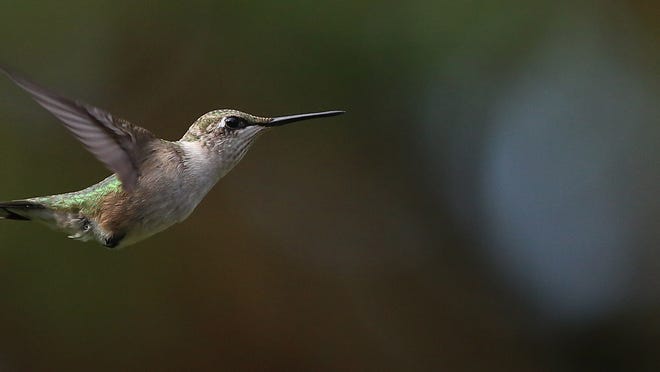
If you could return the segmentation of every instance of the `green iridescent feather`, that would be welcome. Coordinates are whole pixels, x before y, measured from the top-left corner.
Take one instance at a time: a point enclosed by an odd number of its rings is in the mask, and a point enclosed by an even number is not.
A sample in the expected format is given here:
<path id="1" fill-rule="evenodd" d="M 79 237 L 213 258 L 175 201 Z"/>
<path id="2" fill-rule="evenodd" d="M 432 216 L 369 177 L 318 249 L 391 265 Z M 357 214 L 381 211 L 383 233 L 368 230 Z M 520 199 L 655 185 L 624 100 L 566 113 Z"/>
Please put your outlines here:
<path id="1" fill-rule="evenodd" d="M 82 211 L 84 213 L 91 213 L 109 193 L 114 193 L 122 191 L 122 186 L 121 182 L 116 175 L 111 175 L 102 181 L 85 189 L 75 192 L 49 196 L 32 198 L 28 200 L 56 210 Z"/>

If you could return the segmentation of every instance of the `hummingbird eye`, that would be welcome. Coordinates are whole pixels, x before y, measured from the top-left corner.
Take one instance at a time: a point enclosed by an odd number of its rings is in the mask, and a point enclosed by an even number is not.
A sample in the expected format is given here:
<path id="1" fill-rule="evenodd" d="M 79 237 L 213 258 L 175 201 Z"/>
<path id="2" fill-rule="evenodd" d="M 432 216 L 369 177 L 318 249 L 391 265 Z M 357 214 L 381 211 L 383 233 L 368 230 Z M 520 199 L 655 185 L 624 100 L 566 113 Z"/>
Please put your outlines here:
<path id="1" fill-rule="evenodd" d="M 225 118 L 224 119 L 224 126 L 230 129 L 238 129 L 246 127 L 246 123 L 245 120 L 235 116 L 229 116 Z"/>

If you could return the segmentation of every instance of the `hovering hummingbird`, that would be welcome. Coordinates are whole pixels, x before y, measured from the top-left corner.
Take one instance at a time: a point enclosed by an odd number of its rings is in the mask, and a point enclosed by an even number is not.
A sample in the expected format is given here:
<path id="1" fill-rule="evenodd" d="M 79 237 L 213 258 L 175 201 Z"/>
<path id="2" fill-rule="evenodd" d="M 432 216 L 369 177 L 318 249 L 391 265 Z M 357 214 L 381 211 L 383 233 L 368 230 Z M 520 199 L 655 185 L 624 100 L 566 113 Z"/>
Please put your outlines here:
<path id="1" fill-rule="evenodd" d="M 256 116 L 230 109 L 215 110 L 205 114 L 195 121 L 179 141 L 169 141 L 158 138 L 148 130 L 116 117 L 105 111 L 82 102 L 63 97 L 1 66 L 0 70 L 21 88 L 30 93 L 35 101 L 59 119 L 75 138 L 114 174 L 81 191 L 0 203 L 0 219 L 39 221 L 55 229 L 69 234 L 69 238 L 85 241 L 94 240 L 109 248 L 122 247 L 142 240 L 186 219 L 214 185 L 240 161 L 256 138 L 270 128 L 304 120 L 339 115 L 345 111 L 328 111 L 270 118 Z"/>

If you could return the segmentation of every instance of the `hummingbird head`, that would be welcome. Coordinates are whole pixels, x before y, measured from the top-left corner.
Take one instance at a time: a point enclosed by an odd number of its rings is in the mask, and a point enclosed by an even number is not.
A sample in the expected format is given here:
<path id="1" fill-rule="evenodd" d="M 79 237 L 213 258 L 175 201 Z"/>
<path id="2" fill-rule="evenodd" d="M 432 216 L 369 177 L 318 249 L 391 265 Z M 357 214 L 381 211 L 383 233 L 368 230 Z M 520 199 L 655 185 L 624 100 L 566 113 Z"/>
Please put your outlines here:
<path id="1" fill-rule="evenodd" d="M 345 111 L 330 111 L 275 117 L 261 117 L 230 109 L 213 110 L 203 115 L 193 124 L 182 138 L 182 142 L 198 142 L 203 147 L 210 150 L 214 153 L 219 154 L 225 163 L 234 163 L 239 161 L 256 138 L 267 129 L 299 121 L 338 115 Z"/>

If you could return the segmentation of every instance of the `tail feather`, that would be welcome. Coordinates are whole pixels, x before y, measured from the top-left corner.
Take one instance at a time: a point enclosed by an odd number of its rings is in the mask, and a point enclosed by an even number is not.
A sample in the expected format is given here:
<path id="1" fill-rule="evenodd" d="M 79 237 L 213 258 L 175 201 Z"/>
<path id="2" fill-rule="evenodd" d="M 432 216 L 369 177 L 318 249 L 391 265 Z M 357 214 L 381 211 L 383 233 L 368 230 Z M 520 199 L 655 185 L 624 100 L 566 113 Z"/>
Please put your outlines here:
<path id="1" fill-rule="evenodd" d="M 23 200 L 18 201 L 4 202 L 0 202 L 0 219 L 6 219 L 27 221 L 31 220 L 30 216 L 31 212 L 38 210 L 42 210 L 47 208 L 41 204 L 29 201 Z"/>

